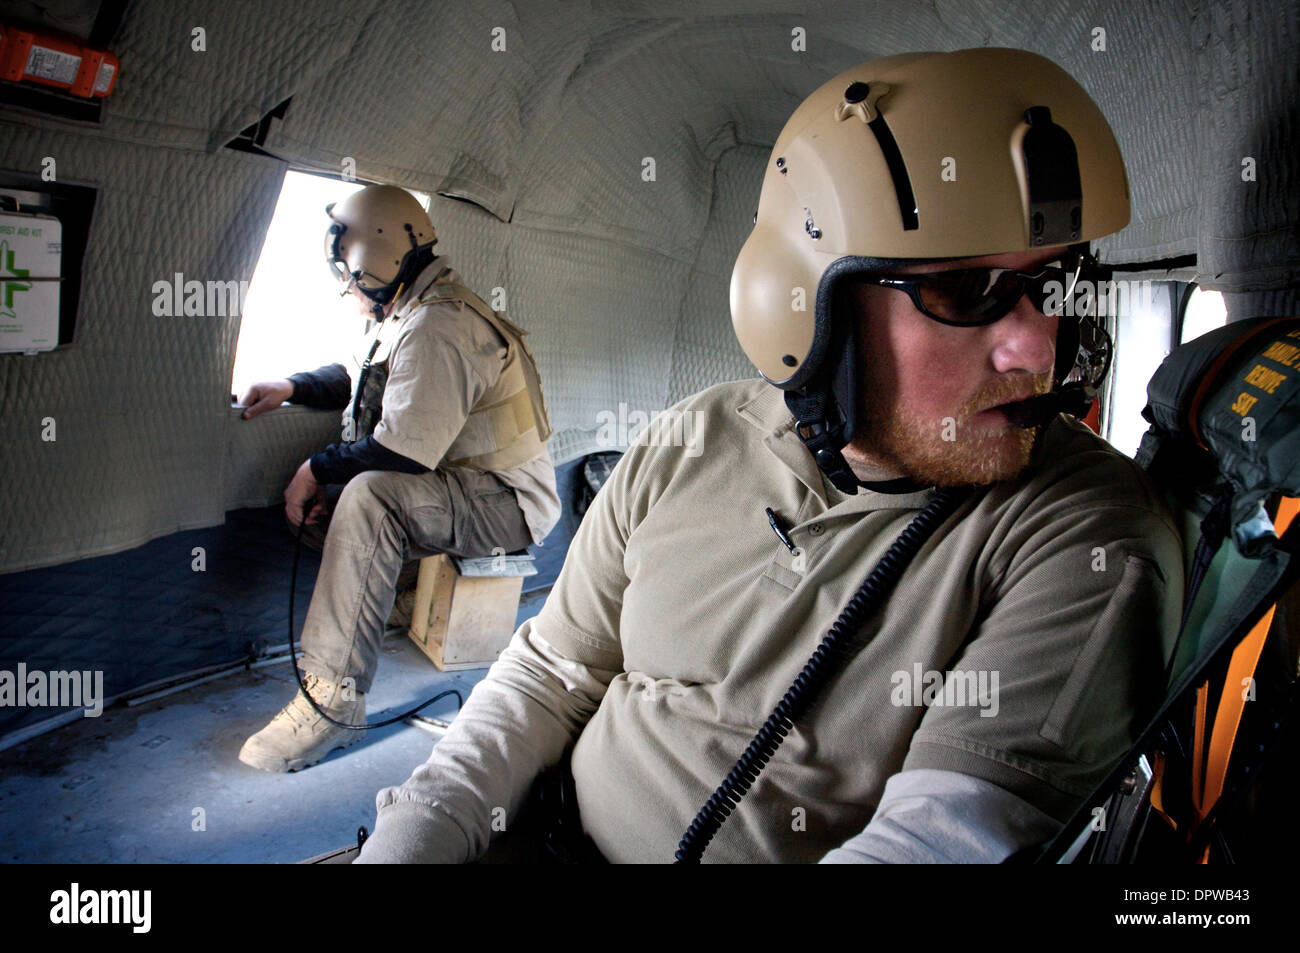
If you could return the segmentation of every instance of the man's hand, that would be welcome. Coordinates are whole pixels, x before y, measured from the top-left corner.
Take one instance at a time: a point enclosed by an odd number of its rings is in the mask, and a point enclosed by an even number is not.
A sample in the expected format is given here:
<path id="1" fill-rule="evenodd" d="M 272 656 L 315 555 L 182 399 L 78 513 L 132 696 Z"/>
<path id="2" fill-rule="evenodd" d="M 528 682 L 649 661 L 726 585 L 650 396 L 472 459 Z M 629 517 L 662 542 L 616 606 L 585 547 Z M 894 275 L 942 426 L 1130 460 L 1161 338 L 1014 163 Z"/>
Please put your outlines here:
<path id="1" fill-rule="evenodd" d="M 242 419 L 250 419 L 277 407 L 292 396 L 294 388 L 293 383 L 287 379 L 254 383 L 238 403 L 247 408 L 242 415 Z"/>
<path id="2" fill-rule="evenodd" d="M 324 487 L 315 480 L 308 460 L 301 464 L 284 493 L 287 517 L 293 525 L 314 522 L 324 508 Z M 304 521 L 304 510 L 307 516 Z"/>

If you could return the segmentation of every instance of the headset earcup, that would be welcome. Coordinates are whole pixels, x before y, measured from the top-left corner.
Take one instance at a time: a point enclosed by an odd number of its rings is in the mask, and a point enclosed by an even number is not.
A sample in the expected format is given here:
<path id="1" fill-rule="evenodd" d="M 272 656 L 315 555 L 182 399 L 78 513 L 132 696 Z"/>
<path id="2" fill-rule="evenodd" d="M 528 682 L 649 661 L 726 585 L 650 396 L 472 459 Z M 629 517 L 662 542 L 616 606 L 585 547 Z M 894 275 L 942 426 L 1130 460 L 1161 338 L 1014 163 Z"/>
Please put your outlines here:
<path id="1" fill-rule="evenodd" d="M 1054 383 L 1058 386 L 1063 383 L 1075 366 L 1080 345 L 1079 318 L 1063 314 L 1058 319 L 1058 332 L 1056 340 L 1054 371 Z"/>

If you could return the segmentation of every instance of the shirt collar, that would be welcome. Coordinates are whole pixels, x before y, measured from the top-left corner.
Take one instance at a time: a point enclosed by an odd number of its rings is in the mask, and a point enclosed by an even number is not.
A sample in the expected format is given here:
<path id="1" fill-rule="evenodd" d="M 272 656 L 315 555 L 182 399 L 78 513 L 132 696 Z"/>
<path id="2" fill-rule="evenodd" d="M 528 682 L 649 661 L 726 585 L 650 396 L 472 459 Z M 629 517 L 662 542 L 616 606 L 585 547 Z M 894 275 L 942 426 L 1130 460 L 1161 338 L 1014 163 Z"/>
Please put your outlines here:
<path id="1" fill-rule="evenodd" d="M 391 318 L 399 319 L 416 304 L 441 271 L 447 269 L 448 273 L 441 278 L 443 282 L 460 280 L 458 274 L 453 269 L 447 256 L 436 256 L 417 276 L 408 288 L 403 289 L 396 301 L 390 314 Z"/>
<path id="2" fill-rule="evenodd" d="M 794 430 L 795 421 L 785 404 L 782 392 L 776 387 L 766 386 L 756 395 L 742 402 L 736 409 L 740 416 L 763 433 L 763 442 L 769 451 L 829 508 L 845 512 L 864 512 L 882 509 L 914 509 L 925 505 L 935 492 L 932 488 L 906 494 L 887 494 L 861 488 L 852 496 L 841 493 L 825 479 L 820 469 Z M 895 479 L 903 475 L 881 467 L 872 467 L 859 477 L 874 481 Z"/>

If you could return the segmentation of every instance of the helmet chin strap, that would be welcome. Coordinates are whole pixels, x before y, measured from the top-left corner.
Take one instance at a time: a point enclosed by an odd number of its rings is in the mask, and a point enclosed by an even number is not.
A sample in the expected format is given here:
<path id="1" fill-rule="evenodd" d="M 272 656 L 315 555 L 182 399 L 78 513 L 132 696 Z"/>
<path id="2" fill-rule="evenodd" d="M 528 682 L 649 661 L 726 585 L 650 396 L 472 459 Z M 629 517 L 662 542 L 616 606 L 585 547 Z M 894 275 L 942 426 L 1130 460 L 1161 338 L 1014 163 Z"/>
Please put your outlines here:
<path id="1" fill-rule="evenodd" d="M 862 481 L 854 473 L 843 454 L 843 449 L 852 440 L 853 423 L 845 418 L 833 395 L 833 389 L 812 385 L 800 391 L 786 391 L 785 403 L 796 419 L 795 432 L 807 448 L 818 466 L 836 488 L 847 495 L 856 495 L 859 488 L 886 494 L 900 494 L 917 492 L 927 487 L 906 476 L 884 481 Z"/>
<path id="2" fill-rule="evenodd" d="M 857 335 L 855 322 L 843 321 L 837 323 L 822 367 L 804 387 L 783 392 L 785 402 L 796 421 L 795 431 L 821 470 L 835 487 L 845 494 L 856 495 L 859 482 L 841 452 L 853 439 L 859 401 L 857 379 Z"/>
<path id="3" fill-rule="evenodd" d="M 841 448 L 848 445 L 844 435 L 848 428 L 837 407 L 829 400 L 828 390 L 811 385 L 804 389 L 785 392 L 784 399 L 796 422 L 795 431 L 819 467 L 837 489 L 848 495 L 857 494 L 858 480 L 843 456 Z"/>
<path id="4" fill-rule="evenodd" d="M 358 287 L 358 291 L 370 302 L 370 316 L 377 324 L 385 320 L 394 303 L 400 295 L 405 285 L 400 282 L 396 284 L 396 289 L 391 296 L 386 296 L 381 300 L 367 293 L 365 289 Z"/>
<path id="5" fill-rule="evenodd" d="M 785 392 L 784 400 L 796 421 L 795 431 L 829 481 L 842 493 L 855 496 L 860 488 L 886 493 L 910 493 L 925 488 L 908 477 L 884 481 L 863 481 L 858 478 L 843 455 L 843 449 L 853 440 L 861 410 L 857 328 L 855 322 L 845 322 L 849 327 L 839 329 L 838 339 L 829 350 L 835 361 L 829 369 L 817 375 L 806 387 Z"/>

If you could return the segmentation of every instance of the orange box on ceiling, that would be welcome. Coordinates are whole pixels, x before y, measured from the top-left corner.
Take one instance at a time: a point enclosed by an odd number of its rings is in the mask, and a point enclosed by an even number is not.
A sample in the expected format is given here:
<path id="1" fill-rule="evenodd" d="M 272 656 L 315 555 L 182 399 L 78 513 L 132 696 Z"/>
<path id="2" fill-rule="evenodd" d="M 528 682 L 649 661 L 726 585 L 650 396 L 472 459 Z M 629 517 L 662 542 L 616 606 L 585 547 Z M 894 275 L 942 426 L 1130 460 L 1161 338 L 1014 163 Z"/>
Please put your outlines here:
<path id="1" fill-rule="evenodd" d="M 119 67 L 119 59 L 110 52 L 94 49 L 79 39 L 8 26 L 0 26 L 0 78 L 12 82 L 30 82 L 55 87 L 84 98 L 101 98 L 110 94 L 115 85 Z"/>

